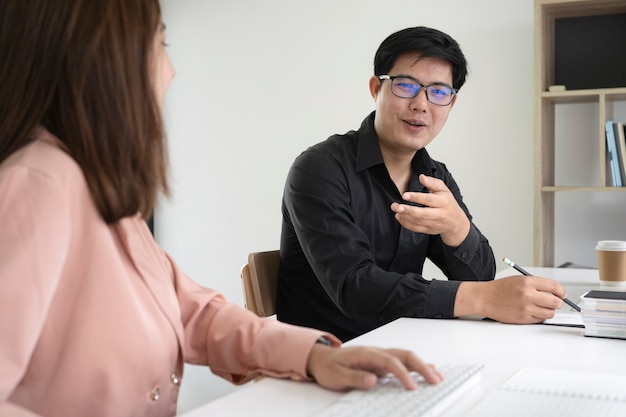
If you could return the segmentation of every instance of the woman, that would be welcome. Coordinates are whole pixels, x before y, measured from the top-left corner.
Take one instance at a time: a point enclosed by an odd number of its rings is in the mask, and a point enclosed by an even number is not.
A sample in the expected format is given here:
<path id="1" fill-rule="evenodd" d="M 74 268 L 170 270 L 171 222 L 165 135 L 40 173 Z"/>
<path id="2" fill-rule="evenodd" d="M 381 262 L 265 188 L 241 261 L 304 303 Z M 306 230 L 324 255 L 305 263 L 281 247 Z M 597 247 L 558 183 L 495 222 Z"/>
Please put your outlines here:
<path id="1" fill-rule="evenodd" d="M 369 388 L 380 374 L 391 372 L 397 375 L 408 389 L 415 388 L 407 370 L 419 371 L 431 384 L 439 381 L 442 375 L 408 351 L 359 347 L 338 349 L 340 342 L 330 334 L 259 318 L 225 299 L 220 293 L 201 287 L 186 276 L 153 240 L 144 220 L 150 214 L 160 191 L 167 194 L 166 148 L 160 109 L 174 71 L 165 49 L 165 37 L 158 0 L 2 0 L 0 8 L 0 240 L 0 415 L 93 416 L 174 416 L 184 362 L 208 365 L 214 373 L 239 385 L 259 375 L 314 381 L 330 389 Z"/>

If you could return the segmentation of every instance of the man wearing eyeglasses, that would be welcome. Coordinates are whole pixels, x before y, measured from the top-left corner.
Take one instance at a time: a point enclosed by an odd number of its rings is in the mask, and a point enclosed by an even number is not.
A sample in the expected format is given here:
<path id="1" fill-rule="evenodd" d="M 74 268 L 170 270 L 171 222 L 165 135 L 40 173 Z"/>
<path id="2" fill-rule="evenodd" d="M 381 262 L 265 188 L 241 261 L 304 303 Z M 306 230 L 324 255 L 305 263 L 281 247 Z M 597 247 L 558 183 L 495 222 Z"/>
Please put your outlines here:
<path id="1" fill-rule="evenodd" d="M 457 184 L 443 163 L 431 159 L 426 148 L 442 129 L 466 79 L 467 62 L 457 42 L 445 33 L 427 27 L 413 27 L 396 32 L 383 41 L 375 55 L 374 72 L 368 86 L 375 103 L 375 109 L 357 130 L 333 136 L 303 152 L 292 165 L 285 186 L 282 205 L 283 219 L 280 250 L 281 260 L 277 297 L 277 318 L 282 321 L 329 331 L 346 341 L 399 317 L 450 318 L 471 315 L 483 315 L 503 322 L 534 323 L 552 317 L 556 309 L 561 307 L 565 291 L 557 282 L 543 278 L 518 276 L 494 281 L 495 269 L 494 255 L 487 239 L 475 225 Z M 421 274 L 427 258 L 440 268 L 449 280 L 427 280 Z"/>

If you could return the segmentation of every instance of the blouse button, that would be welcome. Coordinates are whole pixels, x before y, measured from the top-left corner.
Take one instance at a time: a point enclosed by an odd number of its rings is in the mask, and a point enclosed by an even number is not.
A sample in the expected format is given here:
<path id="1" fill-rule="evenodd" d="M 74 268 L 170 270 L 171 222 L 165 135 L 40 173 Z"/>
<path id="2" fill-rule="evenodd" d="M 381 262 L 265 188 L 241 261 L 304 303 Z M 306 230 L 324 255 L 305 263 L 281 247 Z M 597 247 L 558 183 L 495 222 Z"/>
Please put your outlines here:
<path id="1" fill-rule="evenodd" d="M 171 378 L 171 382 L 175 385 L 179 385 L 180 383 L 180 378 L 174 373 L 172 373 L 170 377 Z"/>
<path id="2" fill-rule="evenodd" d="M 150 398 L 154 401 L 155 401 L 159 400 L 160 396 L 160 390 L 159 386 L 155 386 L 150 393 Z"/>

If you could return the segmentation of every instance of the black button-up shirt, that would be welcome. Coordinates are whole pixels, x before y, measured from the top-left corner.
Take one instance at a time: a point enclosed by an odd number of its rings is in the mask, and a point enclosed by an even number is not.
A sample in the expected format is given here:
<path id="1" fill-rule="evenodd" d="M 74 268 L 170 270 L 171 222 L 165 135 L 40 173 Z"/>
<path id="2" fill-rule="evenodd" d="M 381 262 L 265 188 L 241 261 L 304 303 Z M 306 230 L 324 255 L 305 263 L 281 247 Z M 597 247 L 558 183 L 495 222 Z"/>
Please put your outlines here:
<path id="1" fill-rule="evenodd" d="M 390 206 L 392 202 L 404 202 L 384 163 L 374 125 L 374 112 L 364 120 L 359 130 L 333 136 L 303 152 L 294 162 L 289 172 L 284 191 L 282 207 L 283 219 L 280 248 L 281 260 L 277 298 L 277 317 L 281 321 L 328 331 L 345 341 L 400 317 L 453 318 L 454 302 L 460 281 L 492 280 L 495 274 L 495 259 L 488 241 L 472 222 L 467 239 L 458 247 L 450 247 L 444 244 L 439 236 L 413 232 L 401 226 L 396 220 Z M 443 180 L 471 221 L 471 215 L 463 202 L 459 188 L 445 165 L 432 159 L 425 149 L 418 150 L 412 161 L 413 170 L 408 191 L 429 192 L 417 180 L 421 173 Z M 426 257 L 442 270 L 448 280 L 427 280 L 421 274 Z"/>

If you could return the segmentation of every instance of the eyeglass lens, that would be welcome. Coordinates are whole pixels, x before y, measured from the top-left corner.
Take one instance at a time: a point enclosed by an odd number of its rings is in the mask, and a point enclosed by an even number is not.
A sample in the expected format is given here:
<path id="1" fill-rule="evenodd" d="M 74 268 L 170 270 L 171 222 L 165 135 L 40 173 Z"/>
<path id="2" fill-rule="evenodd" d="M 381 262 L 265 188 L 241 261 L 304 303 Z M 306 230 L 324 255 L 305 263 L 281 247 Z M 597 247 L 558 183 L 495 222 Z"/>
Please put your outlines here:
<path id="1" fill-rule="evenodd" d="M 424 86 L 409 78 L 398 77 L 393 79 L 392 84 L 392 92 L 396 95 L 403 98 L 412 98 L 416 96 L 422 87 L 426 88 L 426 95 L 428 100 L 434 104 L 441 105 L 448 105 L 452 100 L 454 94 L 452 89 L 444 85 L 436 85 Z"/>

